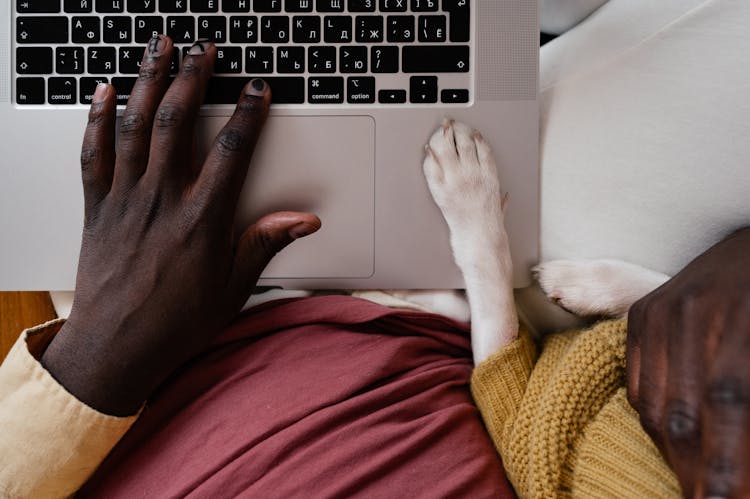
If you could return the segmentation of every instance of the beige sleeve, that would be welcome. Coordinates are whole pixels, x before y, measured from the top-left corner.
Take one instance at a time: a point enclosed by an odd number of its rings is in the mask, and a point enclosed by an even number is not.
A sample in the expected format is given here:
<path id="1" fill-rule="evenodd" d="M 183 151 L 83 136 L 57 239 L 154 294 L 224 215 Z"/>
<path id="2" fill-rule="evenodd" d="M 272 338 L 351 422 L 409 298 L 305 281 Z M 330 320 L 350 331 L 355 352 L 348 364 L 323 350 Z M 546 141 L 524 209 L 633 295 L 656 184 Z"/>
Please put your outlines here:
<path id="1" fill-rule="evenodd" d="M 138 415 L 122 418 L 102 414 L 82 403 L 64 389 L 42 366 L 38 360 L 63 323 L 62 319 L 24 331 L 0 367 L 0 463 L 0 497 L 19 498 L 67 497 L 74 493 L 87 479 L 135 421 Z"/>

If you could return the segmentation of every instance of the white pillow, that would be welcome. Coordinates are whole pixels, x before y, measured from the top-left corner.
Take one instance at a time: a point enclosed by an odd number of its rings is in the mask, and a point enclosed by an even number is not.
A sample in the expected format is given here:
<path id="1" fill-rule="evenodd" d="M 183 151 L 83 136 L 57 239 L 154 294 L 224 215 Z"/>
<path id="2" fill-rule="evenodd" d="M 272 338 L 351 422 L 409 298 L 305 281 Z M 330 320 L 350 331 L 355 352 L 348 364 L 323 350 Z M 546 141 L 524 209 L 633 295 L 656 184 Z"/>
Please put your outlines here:
<path id="1" fill-rule="evenodd" d="M 541 0 L 540 5 L 540 30 L 545 33 L 558 35 L 563 33 L 576 25 L 585 18 L 602 5 L 608 0 Z"/>

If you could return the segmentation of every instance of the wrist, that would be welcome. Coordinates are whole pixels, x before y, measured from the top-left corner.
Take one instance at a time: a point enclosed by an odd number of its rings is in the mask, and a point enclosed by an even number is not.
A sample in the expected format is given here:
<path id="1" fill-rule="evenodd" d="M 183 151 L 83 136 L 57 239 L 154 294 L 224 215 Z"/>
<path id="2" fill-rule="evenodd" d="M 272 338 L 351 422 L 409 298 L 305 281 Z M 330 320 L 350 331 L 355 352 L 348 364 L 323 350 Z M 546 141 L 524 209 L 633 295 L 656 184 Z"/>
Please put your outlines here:
<path id="1" fill-rule="evenodd" d="M 43 367 L 70 393 L 83 403 L 100 412 L 115 416 L 131 416 L 139 410 L 156 384 L 148 381 L 149 373 L 138 369 L 138 363 L 124 355 L 121 346 L 100 331 L 76 329 L 73 322 L 67 321 L 49 345 L 40 360 Z"/>

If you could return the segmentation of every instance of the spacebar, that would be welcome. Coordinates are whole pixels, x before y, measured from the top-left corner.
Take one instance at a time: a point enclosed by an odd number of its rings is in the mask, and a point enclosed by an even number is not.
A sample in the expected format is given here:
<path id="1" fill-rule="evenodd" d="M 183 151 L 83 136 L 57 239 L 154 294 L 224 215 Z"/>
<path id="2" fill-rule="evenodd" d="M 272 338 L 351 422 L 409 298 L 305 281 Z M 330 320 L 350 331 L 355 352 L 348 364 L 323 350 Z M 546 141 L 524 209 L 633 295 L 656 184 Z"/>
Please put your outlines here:
<path id="1" fill-rule="evenodd" d="M 238 100 L 242 90 L 246 83 L 254 77 L 213 77 L 209 82 L 205 102 L 207 104 L 235 104 Z M 262 77 L 270 85 L 272 92 L 272 103 L 281 104 L 300 104 L 305 102 L 305 79 L 302 77 Z"/>

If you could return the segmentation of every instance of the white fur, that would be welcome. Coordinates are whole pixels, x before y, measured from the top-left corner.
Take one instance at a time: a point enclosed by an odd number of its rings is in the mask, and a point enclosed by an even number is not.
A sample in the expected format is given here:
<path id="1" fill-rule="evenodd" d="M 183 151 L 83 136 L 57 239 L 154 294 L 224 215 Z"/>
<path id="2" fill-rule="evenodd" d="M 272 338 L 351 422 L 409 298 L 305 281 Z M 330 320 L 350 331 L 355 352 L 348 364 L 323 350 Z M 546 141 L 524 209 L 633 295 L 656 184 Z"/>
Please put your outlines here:
<path id="1" fill-rule="evenodd" d="M 502 200 L 496 166 L 489 146 L 480 134 L 464 124 L 445 120 L 442 126 L 434 133 L 425 149 L 423 168 L 430 190 L 450 229 L 450 240 L 455 260 L 464 276 L 472 320 L 471 332 L 474 360 L 477 364 L 516 338 L 518 331 L 518 322 L 512 288 L 512 265 L 507 235 L 503 223 Z"/>
<path id="2" fill-rule="evenodd" d="M 542 263 L 533 269 L 540 286 L 548 297 L 570 312 L 582 316 L 600 315 L 613 317 L 624 316 L 633 303 L 668 280 L 669 276 L 626 262 L 615 260 L 557 260 Z"/>
<path id="3" fill-rule="evenodd" d="M 462 123 L 446 120 L 434 134 L 425 150 L 423 168 L 430 190 L 450 229 L 450 240 L 455 260 L 463 274 L 466 285 L 472 324 L 471 332 L 474 360 L 477 365 L 518 336 L 518 321 L 512 286 L 512 265 L 507 235 L 503 223 L 503 202 L 495 163 L 489 146 L 479 133 Z M 571 261 L 558 260 L 543 263 L 534 268 L 534 272 L 547 296 L 569 311 L 579 315 L 596 315 L 623 316 L 634 302 L 668 280 L 668 276 L 629 263 L 613 260 Z M 403 292 L 405 299 L 419 302 L 428 308 L 434 308 L 441 300 L 441 292 Z"/>

